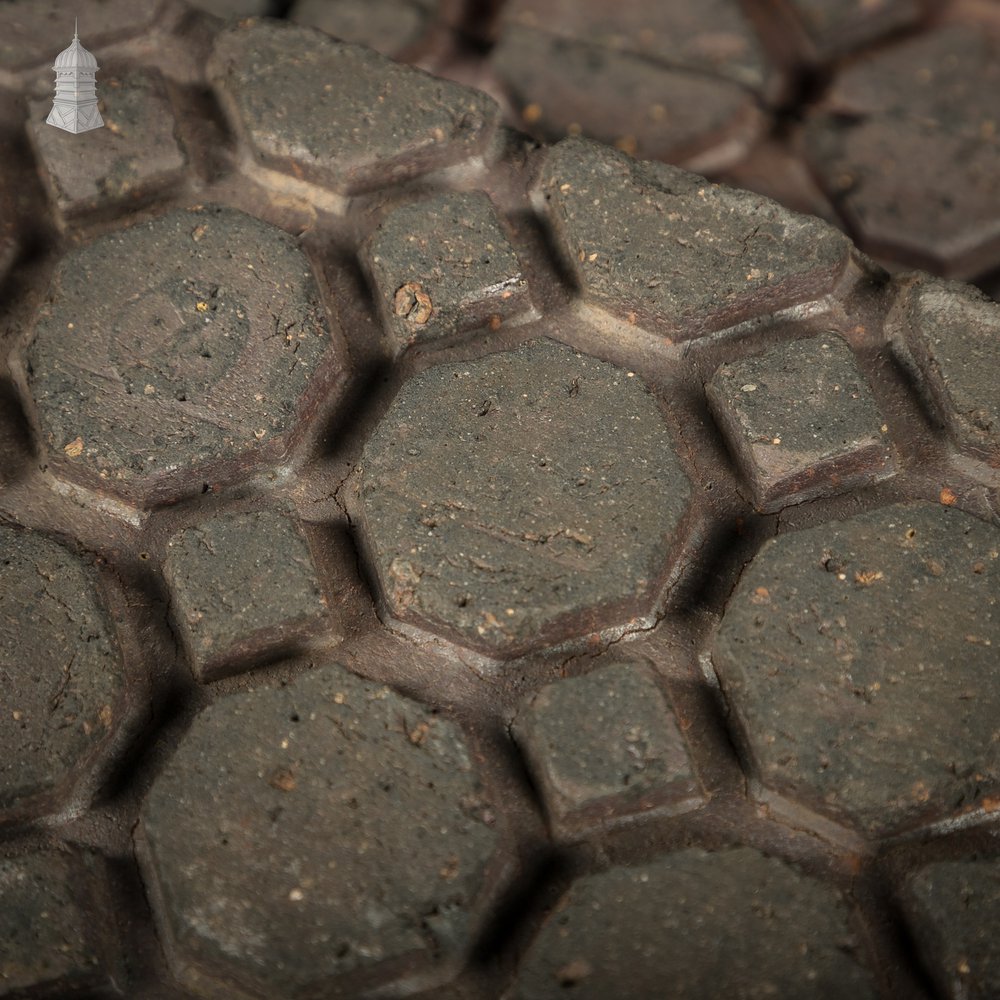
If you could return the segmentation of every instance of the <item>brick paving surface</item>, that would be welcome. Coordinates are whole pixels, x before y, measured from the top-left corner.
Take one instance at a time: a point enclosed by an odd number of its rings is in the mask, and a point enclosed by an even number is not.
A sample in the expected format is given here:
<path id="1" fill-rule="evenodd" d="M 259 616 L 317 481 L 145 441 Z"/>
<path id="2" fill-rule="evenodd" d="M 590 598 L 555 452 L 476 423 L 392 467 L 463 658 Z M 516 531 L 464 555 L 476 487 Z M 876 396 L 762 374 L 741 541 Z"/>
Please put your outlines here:
<path id="1" fill-rule="evenodd" d="M 311 28 L 307 3 L 288 6 L 294 20 L 247 19 L 255 4 L 189 9 L 178 1 L 106 22 L 85 2 L 112 128 L 96 139 L 127 160 L 136 135 L 162 138 L 117 187 L 89 145 L 59 146 L 37 121 L 54 7 L 2 4 L 0 106 L 3 359 L 0 392 L 0 996 L 484 1000 L 578 996 L 983 998 L 997 994 L 996 870 L 1000 785 L 995 667 L 1000 638 L 1000 477 L 995 350 L 1000 307 L 968 287 L 925 275 L 890 275 L 830 223 L 794 210 L 817 205 L 893 266 L 921 261 L 995 288 L 992 109 L 979 102 L 969 74 L 992 80 L 996 19 L 984 4 L 722 3 L 621 7 L 524 2 L 475 20 L 461 3 L 403 5 L 421 22 L 381 46 L 462 78 L 448 82 Z M 603 90 L 560 126 L 559 90 L 515 94 L 502 69 L 516 37 L 572 67 L 636 86 L 628 109 Z M 914 187 L 863 178 L 860 134 L 905 132 Z M 793 208 L 684 171 L 701 156 L 704 171 L 763 177 Z M 934 136 L 962 154 L 954 214 L 944 210 Z M 659 80 L 703 96 L 714 121 L 704 133 Z M 680 165 L 632 160 L 648 138 L 686 149 Z M 588 139 L 587 107 L 622 126 L 613 149 Z M 811 165 L 819 147 L 843 141 L 837 175 Z M 507 127 L 514 121 L 562 140 L 544 147 Z M 926 230 L 907 213 L 926 204 Z"/>

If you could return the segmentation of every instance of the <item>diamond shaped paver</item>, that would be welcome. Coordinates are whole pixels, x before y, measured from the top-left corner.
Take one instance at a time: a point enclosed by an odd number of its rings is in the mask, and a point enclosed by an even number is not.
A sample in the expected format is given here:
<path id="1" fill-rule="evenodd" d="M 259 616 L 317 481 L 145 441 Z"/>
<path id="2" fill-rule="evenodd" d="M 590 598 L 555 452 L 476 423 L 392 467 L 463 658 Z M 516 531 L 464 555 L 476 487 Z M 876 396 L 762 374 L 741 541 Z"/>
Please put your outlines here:
<path id="1" fill-rule="evenodd" d="M 109 921 L 111 915 L 93 912 L 90 885 L 95 877 L 93 858 L 51 850 L 41 850 L 33 853 L 0 859 L 0 997 L 65 997 L 107 995 L 90 992 L 108 984 L 108 975 L 103 965 L 101 944 L 96 940 L 97 920 Z"/>
<path id="2" fill-rule="evenodd" d="M 257 460 L 280 458 L 337 373 L 326 359 L 331 339 L 310 264 L 290 235 L 240 212 L 222 208 L 174 212 L 101 238 L 68 254 L 56 268 L 48 301 L 40 314 L 26 358 L 26 380 L 49 463 L 63 475 L 97 489 L 114 491 L 135 502 L 151 505 L 202 489 L 202 482 L 251 468 Z"/>
<path id="3" fill-rule="evenodd" d="M 986 679 L 994 675 L 1000 638 L 1000 530 L 952 507 L 919 502 L 897 505 L 768 540 L 742 575 L 725 613 L 710 656 L 738 726 L 754 772 L 764 784 L 820 812 L 874 834 L 976 808 L 980 797 L 1000 785 L 1000 694 Z"/>
<path id="4" fill-rule="evenodd" d="M 373 275 L 382 312 L 396 342 L 403 346 L 489 323 L 494 326 L 529 307 L 526 285 L 519 262 L 488 197 L 481 192 L 460 192 L 415 202 L 394 210 L 380 225 L 367 246 L 366 261 Z"/>
<path id="5" fill-rule="evenodd" d="M 695 807 L 700 802 L 700 792 L 688 758 L 688 749 L 674 716 L 650 669 L 640 664 L 619 664 L 551 684 L 525 700 L 514 721 L 512 732 L 541 791 L 549 817 L 558 829 L 565 830 L 581 823 L 593 825 L 605 818 L 640 813 L 660 806 L 678 812 Z"/>
<path id="6" fill-rule="evenodd" d="M 201 712 L 155 784 L 142 810 L 143 861 L 176 975 L 216 997 L 222 983 L 236 982 L 258 997 L 359 997 L 367 987 L 399 976 L 446 975 L 446 963 L 467 948 L 498 840 L 493 813 L 479 786 L 463 736 L 455 724 L 416 703 L 333 665 L 313 669 L 286 686 L 228 696 Z"/>
<path id="7" fill-rule="evenodd" d="M 945 995 L 953 1000 L 990 1000 L 1000 995 L 1000 959 L 996 947 L 996 930 L 1000 923 L 1000 861 L 994 857 L 933 862 L 919 870 L 907 880 L 902 895 L 902 902 L 920 949 L 920 953 Z"/>
<path id="8" fill-rule="evenodd" d="M 0 717 L 0 819 L 55 809 L 58 794 L 66 790 L 81 773 L 88 769 L 107 744 L 123 712 L 124 670 L 115 632 L 97 595 L 95 571 L 62 545 L 34 531 L 0 525 L 0 689 L 3 693 Z"/>
<path id="9" fill-rule="evenodd" d="M 994 465 L 1000 465 L 1000 389 L 993 367 L 1000 350 L 1000 306 L 969 286 L 929 280 L 919 283 L 906 300 L 903 339 L 913 356 L 951 437 L 957 446 Z"/>
<path id="10" fill-rule="evenodd" d="M 647 614 L 658 592 L 690 492 L 658 404 L 639 379 L 614 366 L 543 339 L 470 362 L 441 365 L 416 374 L 404 386 L 364 451 L 361 490 L 363 527 L 385 601 L 392 615 L 454 634 L 460 641 L 501 657 Z"/>
<path id="11" fill-rule="evenodd" d="M 721 366 L 706 387 L 708 402 L 733 454 L 749 484 L 754 506 L 766 512 L 821 496 L 843 492 L 891 475 L 893 460 L 880 415 L 867 382 L 858 370 L 850 347 L 834 333 L 822 337 L 779 344 L 757 356 Z"/>
<path id="12" fill-rule="evenodd" d="M 223 515 L 178 533 L 169 541 L 164 570 L 174 598 L 174 615 L 186 638 L 194 670 L 199 679 L 208 679 L 235 668 L 246 656 L 277 655 L 292 648 L 323 626 L 327 608 L 306 541 L 290 517 L 270 511 Z"/>
<path id="13" fill-rule="evenodd" d="M 234 124 L 262 164 L 327 187 L 341 194 L 352 194 L 397 182 L 482 154 L 497 124 L 500 109 L 492 99 L 480 92 L 438 79 L 392 61 L 370 49 L 338 42 L 318 31 L 286 22 L 245 22 L 220 37 L 208 71 Z"/>
<path id="14" fill-rule="evenodd" d="M 988 33 L 973 25 L 950 25 L 882 50 L 848 65 L 807 123 L 805 153 L 864 250 L 912 262 L 953 277 L 970 277 L 1000 266 L 1000 131 L 997 127 L 995 94 L 1000 86 L 1000 48 Z"/>
<path id="15" fill-rule="evenodd" d="M 841 233 L 817 219 L 795 214 L 760 196 L 717 186 L 669 165 L 639 162 L 584 139 L 567 139 L 547 152 L 539 186 L 556 240 L 581 287 L 585 299 L 631 321 L 665 332 L 672 339 L 687 339 L 730 326 L 747 318 L 820 297 L 830 291 L 849 257 L 850 245 Z"/>
<path id="16" fill-rule="evenodd" d="M 577 880 L 545 921 L 521 965 L 513 1000 L 547 1000 L 563 994 L 586 1000 L 620 997 L 703 1000 L 707 997 L 732 996 L 747 1000 L 794 997 L 821 1000 L 869 1000 L 877 995 L 871 974 L 858 963 L 859 944 L 848 923 L 848 910 L 838 893 L 782 862 L 747 847 L 711 853 L 695 848 L 667 855 L 645 865 L 615 868 Z"/>
<path id="17" fill-rule="evenodd" d="M 100 76 L 100 108 L 105 126 L 69 139 L 65 133 L 48 125 L 45 119 L 52 105 L 51 86 L 47 80 L 44 96 L 30 102 L 29 131 L 44 167 L 51 194 L 60 212 L 67 216 L 121 202 L 131 203 L 150 192 L 167 190 L 183 178 L 186 156 L 176 136 L 172 107 L 161 75 L 155 71 L 132 70 L 110 75 L 103 66 Z"/>

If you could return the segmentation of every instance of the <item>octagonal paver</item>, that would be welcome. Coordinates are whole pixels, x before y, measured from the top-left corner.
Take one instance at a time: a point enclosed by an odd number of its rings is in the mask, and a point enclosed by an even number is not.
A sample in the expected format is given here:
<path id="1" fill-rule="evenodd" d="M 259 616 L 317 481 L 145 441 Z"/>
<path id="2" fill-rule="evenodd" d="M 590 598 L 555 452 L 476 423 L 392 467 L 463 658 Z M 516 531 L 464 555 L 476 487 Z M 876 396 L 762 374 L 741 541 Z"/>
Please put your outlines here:
<path id="1" fill-rule="evenodd" d="M 1000 695 L 989 679 L 995 676 L 1000 635 L 1000 530 L 951 507 L 920 502 L 901 504 L 771 539 L 744 572 L 726 609 L 710 655 L 757 777 L 766 785 L 836 819 L 875 835 L 977 807 L 979 797 L 1000 786 Z"/>
<path id="2" fill-rule="evenodd" d="M 638 377 L 546 339 L 472 361 L 429 368 L 409 379 L 364 450 L 361 487 L 365 535 L 390 614 L 456 635 L 459 640 L 494 655 L 511 656 L 542 643 L 596 630 L 648 611 L 658 591 L 690 491 L 657 403 Z"/>
<path id="3" fill-rule="evenodd" d="M 908 879 L 900 897 L 925 964 L 933 974 L 944 994 L 953 1000 L 990 1000 L 1000 995 L 1000 960 L 996 948 L 996 930 L 1000 923 L 1000 861 L 996 858 L 973 858 L 935 862 L 925 866 Z"/>
<path id="4" fill-rule="evenodd" d="M 188 4 L 213 15 L 225 19 L 253 16 L 263 16 L 267 14 L 272 5 L 268 0 L 185 0 Z"/>
<path id="5" fill-rule="evenodd" d="M 919 0 L 790 0 L 791 6 L 797 15 L 816 54 L 821 58 L 829 58 L 873 42 L 886 35 L 914 25 L 923 13 Z"/>
<path id="6" fill-rule="evenodd" d="M 73 36 L 73 18 L 78 19 L 81 32 L 81 40 L 89 50 L 96 51 L 107 42 L 137 33 L 151 25 L 163 4 L 156 1 L 138 4 L 130 0 L 75 0 L 71 18 L 62 0 L 5 0 L 3 7 L 3 32 L 0 38 L 0 72 L 15 72 L 27 66 L 52 64 L 56 55 L 68 45 Z"/>
<path id="7" fill-rule="evenodd" d="M 839 894 L 781 861 L 746 847 L 711 853 L 695 848 L 669 854 L 645 865 L 615 868 L 577 880 L 549 915 L 523 961 L 510 1000 L 547 1000 L 563 994 L 586 1000 L 622 997 L 692 1000 L 728 996 L 749 1000 L 795 997 L 800 1000 L 867 1000 L 877 995 L 871 974 L 858 961 L 859 944 L 848 922 L 848 910 Z"/>
<path id="8" fill-rule="evenodd" d="M 367 48 L 338 42 L 316 30 L 285 22 L 246 22 L 219 37 L 208 71 L 234 124 L 262 163 L 346 195 L 387 185 L 482 154 L 496 126 L 500 108 L 484 93 L 438 79 L 393 61 Z"/>
<path id="9" fill-rule="evenodd" d="M 36 532 L 0 525 L 0 689 L 3 693 L 0 714 L 0 819 L 53 810 L 58 806 L 58 798 L 93 761 L 107 743 L 121 714 L 125 682 L 121 655 L 113 627 L 98 597 L 94 570 L 64 546 Z"/>
<path id="10" fill-rule="evenodd" d="M 288 16 L 294 22 L 316 28 L 336 38 L 349 43 L 365 45 L 388 56 L 396 57 L 421 39 L 432 23 L 435 4 L 435 0 L 338 0 L 334 3 L 324 0 L 296 0 Z"/>
<path id="11" fill-rule="evenodd" d="M 529 308 L 526 282 L 519 262 L 488 196 L 481 192 L 458 192 L 418 201 L 394 210 L 380 225 L 366 247 L 366 262 L 372 274 L 385 323 L 400 348 L 485 324 L 497 327 L 503 320 Z"/>
<path id="12" fill-rule="evenodd" d="M 1000 132 L 996 125 L 996 93 L 1000 83 L 1000 50 L 984 31 L 972 25 L 951 25 L 885 49 L 846 68 L 806 127 L 805 153 L 865 250 L 905 258 L 953 277 L 973 276 L 1000 265 Z"/>
<path id="13" fill-rule="evenodd" d="M 222 515 L 178 533 L 169 542 L 164 569 L 174 600 L 174 615 L 185 637 L 195 674 L 204 681 L 236 669 L 242 659 L 289 650 L 323 626 L 327 609 L 307 543 L 292 519 L 273 510 Z"/>
<path id="14" fill-rule="evenodd" d="M 763 88 L 768 69 L 763 49 L 738 0 L 706 0 L 700 3 L 624 4 L 614 5 L 588 0 L 510 0 L 503 11 L 505 21 L 565 38 L 600 46 L 612 51 L 633 52 L 661 65 L 729 78 L 749 89 L 759 90 Z"/>
<path id="15" fill-rule="evenodd" d="M 500 37 L 489 59 L 521 113 L 523 127 L 549 140 L 581 132 L 644 157 L 684 161 L 708 156 L 717 169 L 740 158 L 767 126 L 758 106 L 761 95 L 772 96 L 779 82 L 767 65 L 761 45 L 738 3 L 733 0 L 708 0 L 704 3 L 608 4 L 599 0 L 514 0 L 504 5 Z"/>
<path id="16" fill-rule="evenodd" d="M 765 121 L 753 92 L 727 78 L 657 64 L 642 54 L 605 47 L 511 24 L 507 27 L 489 59 L 521 112 L 521 125 L 543 139 L 554 140 L 582 131 L 591 137 L 627 150 L 631 155 L 685 161 L 707 156 L 719 168 L 743 157 L 749 145 L 765 130 Z"/>
<path id="17" fill-rule="evenodd" d="M 215 482 L 260 460 L 280 458 L 335 374 L 332 363 L 323 364 L 331 340 L 310 265 L 290 235 L 235 210 L 218 208 L 171 212 L 152 221 L 103 236 L 65 256 L 54 273 L 49 300 L 36 323 L 26 360 L 26 378 L 48 459 L 60 474 L 148 505 L 201 489 L 203 477 Z"/>
<path id="18" fill-rule="evenodd" d="M 739 321 L 822 296 L 831 289 L 849 257 L 850 247 L 844 235 L 819 220 L 793 213 L 760 196 L 718 186 L 669 165 L 639 162 L 584 139 L 567 139 L 548 151 L 539 186 L 557 242 L 582 289 L 583 298 L 629 320 L 661 330 L 673 339 L 686 339 L 724 328 Z"/>
<path id="19" fill-rule="evenodd" d="M 95 876 L 91 857 L 40 849 L 33 853 L 0 859 L 0 997 L 67 997 L 98 994 L 89 992 L 109 983 L 96 933 L 99 923 L 110 919 L 110 914 L 95 912 L 89 887 Z"/>
<path id="20" fill-rule="evenodd" d="M 748 484 L 756 509 L 766 511 L 842 492 L 885 478 L 893 472 L 893 461 L 885 427 L 866 380 L 858 370 L 852 351 L 844 340 L 832 333 L 825 336 L 779 344 L 759 355 L 721 366 L 706 387 L 706 399 Z"/>
<path id="21" fill-rule="evenodd" d="M 679 812 L 698 806 L 702 795 L 689 761 L 687 746 L 672 711 L 651 670 L 643 664 L 622 663 L 551 683 L 524 701 L 515 718 L 511 732 L 526 757 L 552 823 L 562 834 L 606 819 L 641 813 L 657 807 Z"/>
<path id="22" fill-rule="evenodd" d="M 201 713 L 156 781 L 142 810 L 143 860 L 176 974 L 218 995 L 219 983 L 237 982 L 258 996 L 285 997 L 311 995 L 358 997 L 367 985 L 444 966 L 468 945 L 498 840 L 492 808 L 483 796 L 459 727 L 416 703 L 331 665 L 311 670 L 287 686 L 233 695 L 216 702 Z"/>
<path id="23" fill-rule="evenodd" d="M 100 107 L 105 126 L 69 139 L 66 133 L 47 124 L 46 117 L 52 105 L 52 88 L 49 80 L 29 104 L 29 133 L 42 162 L 52 198 L 61 214 L 68 216 L 121 203 L 130 203 L 155 191 L 164 192 L 182 180 L 187 158 L 177 136 L 173 111 L 162 76 L 157 71 L 133 69 L 115 75 L 103 67 L 100 76 Z"/>
<path id="24" fill-rule="evenodd" d="M 904 338 L 936 403 L 949 434 L 957 446 L 994 465 L 1000 465 L 1000 389 L 993 368 L 1000 344 L 1000 306 L 975 289 L 964 285 L 928 280 L 919 283 L 906 300 Z"/>

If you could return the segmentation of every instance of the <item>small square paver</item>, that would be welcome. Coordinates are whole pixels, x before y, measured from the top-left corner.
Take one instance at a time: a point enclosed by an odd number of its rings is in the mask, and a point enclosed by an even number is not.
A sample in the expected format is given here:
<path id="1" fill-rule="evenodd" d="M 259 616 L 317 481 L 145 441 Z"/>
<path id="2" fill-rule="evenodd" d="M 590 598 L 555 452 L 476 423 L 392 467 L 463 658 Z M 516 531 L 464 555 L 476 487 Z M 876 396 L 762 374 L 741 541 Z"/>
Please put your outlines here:
<path id="1" fill-rule="evenodd" d="M 526 700 L 513 723 L 512 731 L 540 791 L 552 825 L 560 835 L 571 834 L 575 829 L 657 808 L 678 812 L 697 807 L 702 795 L 689 761 L 687 746 L 671 710 L 650 669 L 640 664 L 618 664 L 550 684 Z"/>
<path id="2" fill-rule="evenodd" d="M 179 532 L 169 541 L 164 570 L 173 595 L 175 618 L 186 638 L 194 672 L 203 681 L 238 670 L 251 657 L 281 655 L 320 629 L 326 617 L 326 605 L 306 540 L 289 516 L 269 511 L 227 514 Z"/>
<path id="3" fill-rule="evenodd" d="M 895 469 L 886 427 L 864 376 L 858 371 L 851 348 L 839 336 L 832 334 L 780 344 L 756 356 L 720 366 L 705 389 L 710 408 L 749 487 L 755 508 L 766 512 L 821 496 L 833 495 L 888 477 Z"/>
<path id="4" fill-rule="evenodd" d="M 98 96 L 104 127 L 74 136 L 45 122 L 52 103 L 51 82 L 35 88 L 35 97 L 30 103 L 30 135 L 45 169 L 49 190 L 58 210 L 66 217 L 129 201 L 173 187 L 183 179 L 187 158 L 176 135 L 174 114 L 162 75 L 154 70 L 129 70 L 118 73 L 98 73 Z"/>
<path id="5" fill-rule="evenodd" d="M 377 297 L 394 340 L 402 347 L 485 325 L 495 327 L 505 319 L 529 308 L 527 287 L 521 268 L 489 197 L 481 192 L 459 192 L 412 203 L 396 209 L 383 220 L 367 247 L 367 262 L 377 290 Z"/>

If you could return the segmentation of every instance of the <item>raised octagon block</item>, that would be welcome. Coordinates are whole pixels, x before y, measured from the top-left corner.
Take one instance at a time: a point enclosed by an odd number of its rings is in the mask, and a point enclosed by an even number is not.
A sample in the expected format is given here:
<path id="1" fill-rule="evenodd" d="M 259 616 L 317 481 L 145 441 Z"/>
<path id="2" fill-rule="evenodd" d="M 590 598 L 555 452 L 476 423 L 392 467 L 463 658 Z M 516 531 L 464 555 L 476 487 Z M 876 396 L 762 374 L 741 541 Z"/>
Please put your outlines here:
<path id="1" fill-rule="evenodd" d="M 57 266 L 47 302 L 36 322 L 22 371 L 49 464 L 60 475 L 94 489 L 112 492 L 137 505 L 152 506 L 201 490 L 204 480 L 215 482 L 282 458 L 337 376 L 325 314 L 310 265 L 291 235 L 233 209 L 216 208 L 172 212 L 72 250 Z"/>
<path id="2" fill-rule="evenodd" d="M 48 997 L 91 997 L 112 995 L 101 990 L 111 986 L 100 929 L 110 925 L 111 915 L 100 910 L 97 863 L 91 855 L 45 849 L 0 859 L 0 998 Z"/>
<path id="3" fill-rule="evenodd" d="M 523 127 L 551 141 L 580 130 L 592 138 L 627 149 L 631 155 L 685 162 L 696 158 L 720 168 L 744 157 L 750 144 L 766 129 L 766 120 L 753 93 L 741 84 L 700 71 L 659 64 L 642 54 L 568 38 L 515 23 L 507 26 L 489 58 L 521 112 Z"/>
<path id="4" fill-rule="evenodd" d="M 521 964 L 511 1000 L 546 1000 L 567 994 L 582 1000 L 605 1000 L 610 997 L 669 997 L 673 1000 L 703 1000 L 707 997 L 730 996 L 754 1000 L 797 997 L 836 1000 L 872 1000 L 879 995 L 872 975 L 861 963 L 861 945 L 851 927 L 849 910 L 840 894 L 783 862 L 746 847 L 711 852 L 694 848 L 667 855 L 645 865 L 612 868 L 577 880 L 551 911 Z"/>
<path id="5" fill-rule="evenodd" d="M 210 996 L 325 997 L 353 999 L 390 984 L 444 982 L 468 947 L 504 863 L 499 858 L 495 811 L 482 789 L 462 733 L 454 723 L 387 688 L 362 681 L 337 665 L 325 665 L 300 676 L 292 684 L 224 697 L 199 714 L 150 792 L 141 813 L 140 856 L 174 973 L 187 986 Z"/>
<path id="6" fill-rule="evenodd" d="M 389 615 L 442 632 L 493 657 L 508 658 L 540 645 L 589 633 L 649 613 L 663 586 L 690 493 L 690 484 L 675 454 L 660 406 L 641 381 L 615 366 L 545 339 L 480 359 L 428 368 L 407 381 L 365 448 L 361 464 L 362 530 Z"/>
<path id="7" fill-rule="evenodd" d="M 164 193 L 183 179 L 187 157 L 176 135 L 172 106 L 161 74 L 152 70 L 132 70 L 113 76 L 102 70 L 100 77 L 100 107 L 105 126 L 75 137 L 70 144 L 61 132 L 47 124 L 44 118 L 52 104 L 51 86 L 48 80 L 40 98 L 30 102 L 29 132 L 44 167 L 50 193 L 59 212 L 65 217 L 133 202 L 153 192 Z"/>
<path id="8" fill-rule="evenodd" d="M 973 278 L 1000 266 L 1000 132 L 996 129 L 994 96 L 1000 86 L 1000 44 L 978 25 L 954 23 L 925 31 L 849 63 L 836 78 L 822 102 L 812 111 L 804 131 L 804 154 L 864 250 L 902 260 L 955 278 Z"/>
<path id="9" fill-rule="evenodd" d="M 295 0 L 288 15 L 290 21 L 316 28 L 342 41 L 366 46 L 391 57 L 406 61 L 404 54 L 429 34 L 435 22 L 437 0 L 337 0 L 336 4 L 324 0 Z"/>
<path id="10" fill-rule="evenodd" d="M 537 190 L 545 206 L 556 243 L 579 284 L 584 300 L 675 340 L 690 339 L 800 303 L 815 300 L 831 291 L 850 257 L 850 242 L 838 231 L 820 220 L 794 213 L 761 196 L 715 185 L 698 176 L 663 163 L 640 162 L 585 139 L 563 140 L 546 153 Z"/>
<path id="11" fill-rule="evenodd" d="M 922 956 L 945 996 L 953 1000 L 990 1000 L 1000 994 L 1000 961 L 996 947 L 996 929 L 1000 924 L 1000 861 L 995 857 L 973 857 L 933 862 L 916 871 L 905 883 L 900 894 L 901 901 Z"/>
<path id="12" fill-rule="evenodd" d="M 348 196 L 397 183 L 484 153 L 497 125 L 500 111 L 493 99 L 476 90 L 436 78 L 393 61 L 368 48 L 338 42 L 317 30 L 281 21 L 247 21 L 220 36 L 209 66 L 209 77 L 219 94 L 232 122 L 261 164 Z"/>
<path id="13" fill-rule="evenodd" d="M 1000 696 L 995 683 L 1000 633 L 1000 530 L 952 507 L 920 502 L 900 504 L 770 539 L 745 570 L 727 606 L 710 655 L 755 777 L 766 787 L 873 837 L 979 809 L 1000 787 Z"/>
<path id="14" fill-rule="evenodd" d="M 107 748 L 124 713 L 125 675 L 116 632 L 98 596 L 95 570 L 63 545 L 34 531 L 0 525 L 0 676 L 4 690 L 0 721 L 0 823 L 56 811 L 77 780 L 95 765 Z"/>

